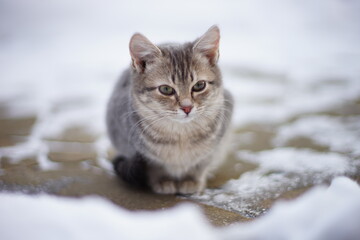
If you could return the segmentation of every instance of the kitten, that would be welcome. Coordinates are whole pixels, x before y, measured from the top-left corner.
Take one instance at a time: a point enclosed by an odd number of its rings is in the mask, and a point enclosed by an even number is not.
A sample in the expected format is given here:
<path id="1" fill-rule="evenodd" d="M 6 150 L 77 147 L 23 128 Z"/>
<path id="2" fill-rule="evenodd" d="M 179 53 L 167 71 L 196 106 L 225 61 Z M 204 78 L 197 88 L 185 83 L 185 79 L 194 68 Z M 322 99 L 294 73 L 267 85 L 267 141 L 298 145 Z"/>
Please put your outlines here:
<path id="1" fill-rule="evenodd" d="M 218 26 L 213 26 L 202 36 L 193 42 L 182 44 L 174 44 L 154 45 L 144 36 L 138 33 L 133 35 L 129 45 L 132 62 L 131 67 L 125 71 L 116 86 L 108 104 L 107 113 L 107 121 L 108 133 L 114 146 L 118 152 L 118 156 L 114 161 L 114 168 L 117 174 L 124 180 L 129 183 L 149 186 L 155 193 L 170 194 L 189 194 L 201 192 L 205 187 L 208 175 L 221 161 L 222 146 L 229 126 L 233 108 L 233 101 L 229 92 L 223 89 L 221 74 L 218 65 L 220 32 Z"/>

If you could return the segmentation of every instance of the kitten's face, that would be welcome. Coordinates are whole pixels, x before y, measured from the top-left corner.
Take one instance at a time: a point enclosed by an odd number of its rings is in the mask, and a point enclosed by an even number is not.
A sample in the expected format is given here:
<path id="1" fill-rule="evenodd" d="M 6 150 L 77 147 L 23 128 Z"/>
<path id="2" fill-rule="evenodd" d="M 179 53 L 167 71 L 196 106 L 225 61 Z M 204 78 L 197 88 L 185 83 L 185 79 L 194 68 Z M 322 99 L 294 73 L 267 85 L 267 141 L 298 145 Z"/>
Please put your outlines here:
<path id="1" fill-rule="evenodd" d="M 223 95 L 221 76 L 219 69 L 216 65 L 218 45 L 211 51 L 216 51 L 216 55 L 212 52 L 205 52 L 196 48 L 203 37 L 196 42 L 178 46 L 170 45 L 159 46 L 154 49 L 149 49 L 156 51 L 153 56 L 145 55 L 149 57 L 142 61 L 136 67 L 136 62 L 132 62 L 135 64 L 133 75 L 134 84 L 133 92 L 143 116 L 154 117 L 154 119 L 168 119 L 183 123 L 190 122 L 195 119 L 208 118 L 212 118 L 220 106 Z"/>

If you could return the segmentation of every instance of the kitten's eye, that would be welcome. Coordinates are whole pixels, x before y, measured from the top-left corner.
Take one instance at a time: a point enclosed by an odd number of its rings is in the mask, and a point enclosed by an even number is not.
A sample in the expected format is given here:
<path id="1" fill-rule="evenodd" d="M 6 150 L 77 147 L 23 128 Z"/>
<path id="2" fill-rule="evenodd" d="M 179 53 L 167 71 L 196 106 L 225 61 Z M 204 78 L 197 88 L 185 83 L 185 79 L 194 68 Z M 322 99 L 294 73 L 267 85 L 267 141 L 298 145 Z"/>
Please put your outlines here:
<path id="1" fill-rule="evenodd" d="M 175 90 L 171 87 L 167 85 L 162 85 L 159 87 L 159 91 L 164 95 L 170 96 L 174 94 L 175 92 Z"/>
<path id="2" fill-rule="evenodd" d="M 198 81 L 193 87 L 192 90 L 196 92 L 202 91 L 206 86 L 206 82 L 204 80 L 200 80 L 202 81 Z"/>

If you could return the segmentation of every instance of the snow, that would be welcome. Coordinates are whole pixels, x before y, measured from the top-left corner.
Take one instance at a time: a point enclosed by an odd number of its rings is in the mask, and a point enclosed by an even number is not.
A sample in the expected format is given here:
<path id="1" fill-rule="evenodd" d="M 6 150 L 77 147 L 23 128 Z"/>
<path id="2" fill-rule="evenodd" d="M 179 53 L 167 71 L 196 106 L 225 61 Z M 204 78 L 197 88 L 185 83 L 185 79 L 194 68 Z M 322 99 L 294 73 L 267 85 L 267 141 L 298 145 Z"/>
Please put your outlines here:
<path id="1" fill-rule="evenodd" d="M 234 95 L 236 104 L 233 122 L 235 127 L 243 129 L 250 125 L 258 125 L 271 128 L 275 136 L 271 143 L 271 148 L 256 152 L 244 149 L 237 152 L 238 162 L 255 163 L 258 167 L 227 183 L 219 189 L 207 189 L 204 195 L 195 198 L 199 201 L 255 217 L 264 212 L 261 208 L 249 213 L 249 207 L 268 197 L 275 197 L 285 191 L 327 182 L 337 176 L 358 174 L 360 167 L 360 133 L 358 104 L 360 97 L 360 1 L 323 0 L 315 1 L 261 0 L 227 1 L 210 0 L 172 2 L 164 0 L 146 1 L 123 1 L 107 0 L 99 2 L 80 0 L 47 1 L 35 0 L 3 0 L 0 4 L 0 117 L 13 118 L 36 116 L 36 122 L 27 141 L 8 147 L 0 147 L 0 157 L 6 157 L 16 163 L 27 157 L 35 157 L 43 170 L 58 169 L 60 165 L 49 160 L 48 155 L 51 146 L 44 139 L 58 136 L 68 127 L 81 126 L 98 138 L 92 146 L 98 157 L 98 166 L 111 171 L 111 165 L 106 158 L 110 143 L 105 133 L 104 115 L 106 103 L 116 79 L 129 64 L 128 42 L 133 32 L 140 32 L 156 43 L 172 41 L 182 42 L 192 40 L 199 36 L 214 24 L 218 24 L 221 32 L 220 66 L 223 72 L 224 84 Z M 292 148 L 291 140 L 305 138 L 324 148 L 323 153 L 316 149 Z M 344 116 L 334 116 L 338 111 L 355 102 L 353 112 Z M 248 142 L 254 134 L 248 132 L 240 136 L 244 142 Z"/>
<path id="2" fill-rule="evenodd" d="M 238 156 L 243 161 L 259 165 L 255 170 L 249 171 L 241 175 L 239 179 L 233 179 L 229 181 L 219 189 L 207 189 L 203 195 L 199 196 L 194 196 L 193 198 L 204 203 L 223 208 L 232 211 L 238 212 L 245 216 L 252 217 L 262 214 L 265 210 L 255 208 L 262 200 L 274 198 L 279 196 L 283 193 L 291 190 L 323 183 L 329 181 L 337 176 L 348 175 L 356 173 L 357 166 L 352 159 L 340 154 L 331 152 L 323 153 L 307 149 L 283 148 L 278 148 L 259 152 L 239 151 Z"/>
<path id="3" fill-rule="evenodd" d="M 40 118 L 33 135 L 38 142 L 44 137 L 55 135 L 74 123 L 84 126 L 100 136 L 105 133 L 103 117 L 105 105 L 111 89 L 119 74 L 129 63 L 128 42 L 132 33 L 139 30 L 155 42 L 174 41 L 189 41 L 199 36 L 215 23 L 220 26 L 222 35 L 220 64 L 223 69 L 225 84 L 235 96 L 236 104 L 234 123 L 239 126 L 255 122 L 279 123 L 299 114 L 324 111 L 360 97 L 360 76 L 358 70 L 360 66 L 360 31 L 358 27 L 360 4 L 354 1 L 348 2 L 322 0 L 315 3 L 308 1 L 300 3 L 281 0 L 267 1 L 260 0 L 225 3 L 218 1 L 200 1 L 196 3 L 186 1 L 175 5 L 163 0 L 157 0 L 152 5 L 143 0 L 130 3 L 107 0 L 100 4 L 77 1 L 45 2 L 37 0 L 27 1 L 3 1 L 0 16 L 1 43 L 0 100 L 6 103 L 5 109 L 7 117 L 21 117 L 35 114 Z M 44 148 L 30 144 L 21 147 L 28 149 Z M 46 159 L 46 151 L 42 151 L 38 158 Z M 187 17 L 172 14 L 181 10 Z M 338 81 L 337 86 L 327 82 L 334 79 Z M 11 153 L 18 150 L 10 149 Z"/>
<path id="4" fill-rule="evenodd" d="M 330 187 L 318 186 L 296 200 L 291 202 L 280 202 L 266 215 L 249 223 L 238 223 L 231 226 L 218 229 L 210 226 L 198 208 L 188 204 L 178 206 L 172 209 L 153 212 L 132 212 L 120 208 L 107 200 L 96 197 L 88 197 L 80 199 L 75 199 L 45 195 L 0 194 L 0 235 L 2 239 L 22 239 L 30 237 L 39 240 L 46 239 L 135 239 L 208 239 L 305 239 L 309 240 L 356 239 L 360 236 L 360 187 L 354 182 L 347 178 L 341 177 L 334 179 Z"/>
<path id="5" fill-rule="evenodd" d="M 344 177 L 339 177 L 334 180 L 329 188 L 321 187 L 316 187 L 309 192 L 292 202 L 280 202 L 275 205 L 268 214 L 248 224 L 244 224 L 240 226 L 233 226 L 227 229 L 227 235 L 224 239 L 305 239 L 309 240 L 316 239 L 326 239 L 330 240 L 334 239 L 357 239 L 360 235 L 360 197 L 359 186 L 355 183 Z"/>
<path id="6" fill-rule="evenodd" d="M 239 155 L 243 160 L 259 164 L 263 172 L 272 172 L 270 171 L 278 172 L 301 173 L 306 173 L 310 175 L 317 173 L 330 174 L 328 175 L 344 174 L 351 171 L 351 163 L 345 156 L 335 153 L 320 153 L 305 149 L 283 148 L 276 148 L 276 149 L 252 153 L 241 151 L 240 150 Z"/>
<path id="7" fill-rule="evenodd" d="M 282 146 L 286 144 L 289 140 L 300 137 L 305 137 L 310 139 L 317 144 L 328 147 L 332 151 L 344 153 L 349 153 L 358 158 L 360 157 L 360 145 L 355 143 L 360 139 L 360 116 L 340 117 L 316 116 L 311 116 L 302 118 L 290 124 L 280 127 L 274 140 L 275 145 Z"/>
<path id="8" fill-rule="evenodd" d="M 215 239 L 211 231 L 210 227 L 206 224 L 205 219 L 195 207 L 186 205 L 171 210 L 160 212 L 154 214 L 150 212 L 137 213 L 133 213 L 120 208 L 106 200 L 95 197 L 89 197 L 82 199 L 74 199 L 57 197 L 46 195 L 33 196 L 29 195 L 0 194 L 1 208 L 1 215 L 0 219 L 1 227 L 0 235 L 2 239 L 22 239 L 30 236 L 34 239 L 144 239 L 167 239 L 170 237 L 173 239 L 190 239 L 194 237 L 198 239 Z M 174 217 L 175 221 L 169 221 L 169 217 Z M 184 229 L 191 229 L 191 231 L 184 231 Z"/>

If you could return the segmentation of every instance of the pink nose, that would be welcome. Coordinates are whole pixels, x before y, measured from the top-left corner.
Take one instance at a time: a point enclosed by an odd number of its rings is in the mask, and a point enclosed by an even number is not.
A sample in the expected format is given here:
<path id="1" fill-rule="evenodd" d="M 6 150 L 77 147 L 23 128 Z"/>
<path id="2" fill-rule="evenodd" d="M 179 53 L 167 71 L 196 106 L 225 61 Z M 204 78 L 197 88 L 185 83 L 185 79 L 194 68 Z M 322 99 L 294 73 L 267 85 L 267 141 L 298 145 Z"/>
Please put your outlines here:
<path id="1" fill-rule="evenodd" d="M 184 106 L 186 107 L 181 107 L 182 110 L 187 114 L 189 114 L 191 112 L 192 108 L 192 106 Z"/>

